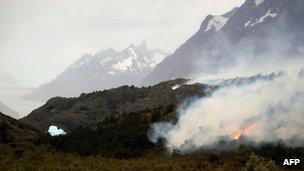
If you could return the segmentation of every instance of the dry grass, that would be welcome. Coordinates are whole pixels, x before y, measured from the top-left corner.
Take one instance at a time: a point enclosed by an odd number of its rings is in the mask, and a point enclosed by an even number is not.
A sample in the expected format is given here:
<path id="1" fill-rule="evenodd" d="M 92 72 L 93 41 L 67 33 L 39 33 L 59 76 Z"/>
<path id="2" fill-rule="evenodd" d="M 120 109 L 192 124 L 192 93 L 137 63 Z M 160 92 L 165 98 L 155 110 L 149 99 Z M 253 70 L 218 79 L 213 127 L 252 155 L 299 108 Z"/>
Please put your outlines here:
<path id="1" fill-rule="evenodd" d="M 36 146 L 29 144 L 23 144 L 21 143 L 16 146 L 6 145 L 0 145 L 0 170 L 110 170 L 130 170 L 134 171 L 141 170 L 158 170 L 156 171 L 167 170 L 181 171 L 190 170 L 278 170 L 279 168 L 275 165 L 273 161 L 264 159 L 254 154 L 250 154 L 245 163 L 241 162 L 240 157 L 236 153 L 232 156 L 220 156 L 216 161 L 210 161 L 210 157 L 204 156 L 194 156 L 172 157 L 166 155 L 156 154 L 152 152 L 145 157 L 129 159 L 106 158 L 99 156 L 92 156 L 84 157 L 74 154 L 69 154 L 56 151 L 51 149 L 47 146 Z"/>

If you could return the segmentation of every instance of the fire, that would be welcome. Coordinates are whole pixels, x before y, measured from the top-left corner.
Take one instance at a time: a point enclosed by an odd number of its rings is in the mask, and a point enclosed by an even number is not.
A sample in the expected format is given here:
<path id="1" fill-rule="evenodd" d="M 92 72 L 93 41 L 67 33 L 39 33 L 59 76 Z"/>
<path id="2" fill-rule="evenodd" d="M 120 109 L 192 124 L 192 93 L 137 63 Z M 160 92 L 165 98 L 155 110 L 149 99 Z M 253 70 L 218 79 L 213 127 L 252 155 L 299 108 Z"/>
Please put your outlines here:
<path id="1" fill-rule="evenodd" d="M 238 140 L 241 136 L 247 137 L 252 135 L 255 128 L 256 128 L 257 124 L 250 124 L 243 129 L 244 130 L 239 130 L 235 131 L 232 135 L 232 137 L 234 140 Z"/>
<path id="2" fill-rule="evenodd" d="M 239 130 L 238 130 L 234 132 L 232 136 L 233 140 L 236 140 L 240 138 L 242 134 Z"/>

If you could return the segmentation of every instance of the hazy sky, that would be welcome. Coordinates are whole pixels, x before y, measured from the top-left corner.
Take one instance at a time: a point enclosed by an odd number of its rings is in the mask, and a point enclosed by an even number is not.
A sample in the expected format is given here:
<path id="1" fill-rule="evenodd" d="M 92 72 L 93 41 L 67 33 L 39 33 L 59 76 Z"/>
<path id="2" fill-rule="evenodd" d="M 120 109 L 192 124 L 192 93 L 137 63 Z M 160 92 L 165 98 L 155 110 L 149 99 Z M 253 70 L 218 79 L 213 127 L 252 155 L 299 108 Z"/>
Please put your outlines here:
<path id="1" fill-rule="evenodd" d="M 113 47 L 119 51 L 131 43 L 137 44 L 145 37 L 150 48 L 160 48 L 167 52 L 172 52 L 187 39 L 197 31 L 202 21 L 208 13 L 216 15 L 224 13 L 236 6 L 240 6 L 245 0 L 0 0 L 0 86 L 37 86 L 54 78 L 75 60 L 85 53 L 93 53 L 106 48 Z"/>

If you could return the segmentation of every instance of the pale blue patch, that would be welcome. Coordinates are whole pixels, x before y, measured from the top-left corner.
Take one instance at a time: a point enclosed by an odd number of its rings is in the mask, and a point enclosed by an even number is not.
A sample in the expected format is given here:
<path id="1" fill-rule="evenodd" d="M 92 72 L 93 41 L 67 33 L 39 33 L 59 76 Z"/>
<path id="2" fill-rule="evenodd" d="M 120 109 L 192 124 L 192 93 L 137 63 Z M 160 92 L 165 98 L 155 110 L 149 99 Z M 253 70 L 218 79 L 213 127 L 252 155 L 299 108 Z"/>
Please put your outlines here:
<path id="1" fill-rule="evenodd" d="M 65 135 L 67 133 L 62 129 L 61 129 L 56 126 L 53 126 L 53 125 L 49 127 L 48 132 L 51 136 Z"/>

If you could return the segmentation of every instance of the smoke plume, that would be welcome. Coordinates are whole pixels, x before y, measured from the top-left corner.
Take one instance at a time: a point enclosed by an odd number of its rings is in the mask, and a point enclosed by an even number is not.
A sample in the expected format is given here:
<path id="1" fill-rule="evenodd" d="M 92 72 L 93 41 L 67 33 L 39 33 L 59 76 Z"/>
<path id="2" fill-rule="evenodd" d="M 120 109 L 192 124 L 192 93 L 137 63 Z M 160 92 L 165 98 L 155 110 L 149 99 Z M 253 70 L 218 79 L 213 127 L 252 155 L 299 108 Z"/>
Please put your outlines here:
<path id="1" fill-rule="evenodd" d="M 253 82 L 251 79 L 247 79 L 247 85 L 242 78 L 242 84 L 232 84 L 223 86 L 215 92 L 209 97 L 196 100 L 190 105 L 185 108 L 180 108 L 178 111 L 179 117 L 178 122 L 174 125 L 170 123 L 157 123 L 152 126 L 152 133 L 150 137 L 152 142 L 156 142 L 158 138 L 165 138 L 169 150 L 177 149 L 186 152 L 211 145 L 220 139 L 225 137 L 231 140 L 236 140 L 245 137 L 256 143 L 261 142 L 268 142 L 285 141 L 289 145 L 296 146 L 301 145 L 301 142 L 304 138 L 304 134 L 303 130 L 304 126 L 304 82 L 303 78 L 299 77 L 299 73 L 293 73 L 285 72 L 285 74 L 274 79 L 259 79 Z"/>
<path id="2" fill-rule="evenodd" d="M 169 151 L 176 149 L 186 152 L 190 152 L 200 148 L 208 148 L 212 146 L 222 139 L 236 141 L 243 139 L 244 137 L 249 141 L 257 144 L 261 142 L 273 142 L 282 141 L 291 146 L 298 146 L 303 145 L 304 135 L 303 129 L 304 127 L 304 93 L 303 66 L 304 62 L 303 55 L 303 46 L 299 46 L 297 53 L 291 53 L 295 47 L 285 46 L 282 39 L 289 40 L 291 34 L 287 36 L 278 34 L 271 32 L 271 39 L 267 39 L 268 44 L 262 54 L 260 51 L 252 50 L 257 46 L 249 41 L 246 45 L 241 45 L 237 48 L 226 47 L 226 49 L 233 49 L 233 58 L 221 58 L 221 62 L 218 64 L 216 72 L 197 72 L 188 83 L 196 83 L 196 82 L 220 86 L 210 96 L 195 100 L 189 105 L 181 105 L 178 111 L 178 122 L 174 124 L 170 123 L 156 123 L 151 126 L 150 139 L 154 143 L 160 138 L 164 138 Z"/>

